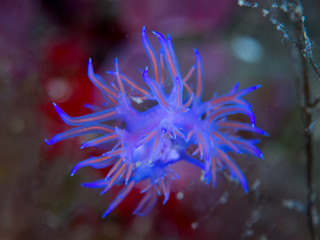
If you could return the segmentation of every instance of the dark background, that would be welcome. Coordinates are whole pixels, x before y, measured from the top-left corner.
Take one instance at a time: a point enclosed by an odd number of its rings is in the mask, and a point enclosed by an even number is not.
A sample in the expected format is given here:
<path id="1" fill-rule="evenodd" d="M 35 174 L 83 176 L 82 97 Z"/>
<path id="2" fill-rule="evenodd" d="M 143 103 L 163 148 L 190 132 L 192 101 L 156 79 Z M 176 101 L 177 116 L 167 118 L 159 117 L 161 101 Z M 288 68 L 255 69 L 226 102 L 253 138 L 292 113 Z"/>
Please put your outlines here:
<path id="1" fill-rule="evenodd" d="M 295 60 L 296 54 L 286 42 L 281 43 L 282 35 L 258 10 L 238 6 L 236 1 L 204 0 L 143 0 L 139 1 L 129 0 L 55 0 L 0 0 L 0 235 L 0 239 L 212 239 L 308 239 L 309 235 L 306 215 L 303 210 L 306 194 L 305 158 L 303 140 L 303 127 L 299 108 L 301 101 L 300 72 Z M 111 192 L 99 197 L 99 191 L 80 187 L 80 183 L 97 179 L 105 173 L 87 168 L 80 170 L 74 177 L 70 177 L 72 166 L 91 155 L 93 150 L 79 150 L 81 139 L 70 140 L 50 146 L 44 143 L 44 139 L 68 129 L 55 112 L 51 102 L 55 102 L 71 116 L 78 116 L 90 112 L 83 107 L 84 103 L 98 104 L 104 101 L 86 76 L 86 66 L 90 56 L 93 61 L 95 71 L 104 76 L 105 70 L 112 70 L 114 57 L 119 57 L 121 71 L 140 82 L 140 72 L 148 63 L 140 39 L 141 28 L 145 25 L 151 42 L 158 43 L 150 31 L 154 30 L 166 34 L 171 34 L 182 72 L 186 71 L 194 62 L 193 46 L 199 50 L 203 58 L 205 81 L 204 98 L 209 99 L 214 92 L 225 93 L 239 80 L 241 88 L 259 84 L 264 86 L 244 97 L 252 103 L 257 126 L 267 131 L 271 136 L 263 138 L 259 146 L 265 156 L 264 160 L 242 157 L 236 159 L 247 178 L 251 190 L 247 196 L 236 183 L 230 183 L 223 173 L 218 174 L 218 181 L 215 189 L 201 181 L 198 173 L 194 175 L 193 168 L 182 169 L 182 180 L 174 185 L 169 202 L 163 207 L 160 200 L 153 211 L 146 217 L 131 216 L 141 196 L 137 189 L 105 219 L 100 218 L 115 194 Z M 316 58 L 319 52 L 320 34 L 320 3 L 315 1 L 303 1 L 307 29 L 313 44 Z M 316 176 L 319 172 L 319 133 L 317 121 L 314 130 L 315 142 Z M 314 96 L 319 92 L 319 85 L 310 73 Z M 316 177 L 316 189 L 319 189 L 319 177 Z M 319 116 L 319 109 L 315 108 L 315 116 Z"/>

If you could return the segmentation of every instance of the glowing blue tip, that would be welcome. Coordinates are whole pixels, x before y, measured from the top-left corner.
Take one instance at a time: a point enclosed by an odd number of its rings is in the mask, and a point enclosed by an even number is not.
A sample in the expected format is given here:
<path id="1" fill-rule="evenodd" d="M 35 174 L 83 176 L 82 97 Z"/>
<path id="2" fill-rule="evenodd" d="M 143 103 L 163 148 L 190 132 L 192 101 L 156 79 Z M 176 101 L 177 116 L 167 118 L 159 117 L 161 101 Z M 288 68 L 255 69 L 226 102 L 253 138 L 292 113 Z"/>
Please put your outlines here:
<path id="1" fill-rule="evenodd" d="M 72 170 L 71 174 L 70 175 L 71 177 L 74 176 L 74 175 L 78 169 L 79 168 L 75 168 L 75 166 Z"/>

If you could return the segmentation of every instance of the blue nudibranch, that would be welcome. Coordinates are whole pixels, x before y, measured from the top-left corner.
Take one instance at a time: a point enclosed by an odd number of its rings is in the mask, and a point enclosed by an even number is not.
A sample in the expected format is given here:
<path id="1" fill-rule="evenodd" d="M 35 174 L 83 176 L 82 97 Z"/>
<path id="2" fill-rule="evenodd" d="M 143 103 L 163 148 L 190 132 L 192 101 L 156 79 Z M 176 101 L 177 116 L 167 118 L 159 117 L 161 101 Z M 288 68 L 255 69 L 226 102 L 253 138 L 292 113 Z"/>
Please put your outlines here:
<path id="1" fill-rule="evenodd" d="M 212 99 L 202 102 L 203 84 L 203 73 L 201 56 L 195 48 L 195 62 L 186 75 L 181 75 L 170 36 L 165 37 L 157 32 L 153 32 L 160 42 L 161 48 L 157 54 L 148 40 L 144 26 L 142 32 L 142 42 L 150 62 L 150 66 L 145 68 L 142 74 L 145 86 L 140 85 L 121 72 L 117 57 L 114 62 L 114 71 L 107 72 L 115 81 L 106 82 L 100 75 L 94 73 L 91 58 L 88 64 L 88 75 L 93 84 L 99 89 L 106 98 L 107 102 L 102 110 L 97 110 L 90 114 L 78 117 L 70 117 L 54 103 L 53 104 L 58 114 L 65 123 L 76 127 L 65 132 L 58 134 L 45 142 L 50 145 L 62 140 L 87 134 L 96 133 L 99 137 L 87 142 L 82 143 L 81 148 L 103 146 L 106 152 L 97 157 L 92 157 L 75 165 L 72 171 L 71 176 L 80 168 L 89 166 L 98 169 L 112 167 L 105 178 L 91 183 L 84 183 L 83 186 L 94 188 L 104 188 L 103 194 L 115 185 L 123 185 L 123 189 L 109 206 L 103 216 L 107 216 L 113 209 L 117 207 L 135 186 L 138 182 L 144 182 L 146 186 L 141 192 L 144 196 L 133 213 L 139 215 L 146 215 L 154 206 L 159 196 L 163 195 L 163 205 L 169 200 L 171 182 L 180 178 L 170 167 L 180 161 L 185 161 L 203 170 L 206 183 L 211 183 L 215 186 L 217 172 L 226 169 L 230 172 L 231 176 L 239 181 L 246 193 L 248 189 L 248 185 L 242 172 L 230 157 L 230 153 L 247 154 L 262 158 L 262 153 L 255 145 L 259 142 L 255 139 L 245 139 L 239 135 L 239 131 L 245 131 L 263 135 L 268 134 L 255 126 L 255 117 L 249 103 L 241 97 L 260 87 L 259 85 L 240 90 L 237 82 L 229 93 L 219 96 L 215 95 Z M 137 110 L 133 105 L 133 101 L 141 103 L 145 100 L 156 101 L 156 105 L 143 112 Z M 243 114 L 249 118 L 250 123 L 231 120 L 229 116 L 234 114 Z M 119 125 L 115 127 L 108 126 L 109 120 L 118 120 Z M 194 89 L 189 82 L 192 76 L 195 76 Z M 172 86 L 169 92 L 164 89 L 164 84 Z M 187 150 L 194 149 L 193 154 L 187 154 Z"/>

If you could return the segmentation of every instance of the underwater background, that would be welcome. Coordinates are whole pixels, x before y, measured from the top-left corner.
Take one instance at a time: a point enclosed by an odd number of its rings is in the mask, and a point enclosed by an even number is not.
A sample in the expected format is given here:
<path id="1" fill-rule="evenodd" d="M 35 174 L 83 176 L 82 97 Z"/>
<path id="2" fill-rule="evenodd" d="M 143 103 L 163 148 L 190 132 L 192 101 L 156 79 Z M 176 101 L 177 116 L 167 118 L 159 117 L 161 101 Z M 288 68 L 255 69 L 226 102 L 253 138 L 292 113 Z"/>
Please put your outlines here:
<path id="1" fill-rule="evenodd" d="M 320 132 L 318 128 L 320 87 L 316 69 L 310 60 L 305 72 L 299 56 L 299 46 L 301 34 L 294 25 L 296 15 L 302 14 L 310 42 L 304 42 L 305 58 L 319 63 L 320 22 L 320 1 L 301 1 L 303 8 L 295 1 L 262 1 L 257 7 L 244 1 L 192 0 L 183 1 L 157 0 L 108 0 L 0 0 L 0 155 L 0 239 L 190 239 L 315 239 L 319 236 L 318 213 L 314 210 L 319 208 L 319 146 Z M 215 92 L 219 95 L 229 92 L 238 81 L 241 89 L 262 84 L 260 88 L 243 97 L 251 104 L 257 126 L 270 135 L 259 137 L 260 141 L 257 145 L 264 155 L 263 159 L 250 156 L 232 156 L 248 181 L 248 194 L 225 171 L 217 173 L 216 187 L 205 183 L 200 170 L 188 165 L 177 166 L 176 170 L 180 177 L 171 187 L 170 198 L 164 206 L 159 200 L 147 216 L 132 215 L 142 196 L 139 188 L 134 188 L 124 201 L 104 219 L 102 215 L 121 189 L 117 187 L 100 196 L 100 190 L 81 187 L 81 183 L 94 181 L 105 176 L 108 171 L 88 168 L 81 169 L 71 178 L 71 170 L 79 162 L 99 153 L 94 149 L 80 149 L 81 143 L 91 138 L 75 138 L 47 146 L 44 140 L 69 129 L 56 112 L 51 102 L 54 102 L 71 116 L 79 116 L 91 113 L 83 104 L 101 105 L 105 99 L 87 77 L 88 58 L 93 60 L 95 73 L 105 76 L 105 71 L 113 70 L 114 60 L 118 56 L 122 72 L 143 85 L 141 74 L 148 62 L 141 40 L 141 30 L 145 25 L 150 43 L 159 47 L 158 40 L 150 31 L 156 31 L 166 35 L 170 33 L 181 71 L 186 73 L 194 61 L 194 47 L 200 52 L 202 58 L 204 84 L 203 99 L 209 100 Z M 306 133 L 310 130 L 312 137 L 312 163 L 306 155 Z M 306 71 L 308 75 L 310 97 L 315 104 L 305 107 L 306 89 L 304 83 Z M 312 120 L 307 132 L 305 127 L 306 117 L 312 115 Z M 246 117 L 237 116 L 240 121 L 248 122 Z M 307 165 L 312 171 L 312 185 Z M 310 185 L 315 193 L 310 195 Z"/>

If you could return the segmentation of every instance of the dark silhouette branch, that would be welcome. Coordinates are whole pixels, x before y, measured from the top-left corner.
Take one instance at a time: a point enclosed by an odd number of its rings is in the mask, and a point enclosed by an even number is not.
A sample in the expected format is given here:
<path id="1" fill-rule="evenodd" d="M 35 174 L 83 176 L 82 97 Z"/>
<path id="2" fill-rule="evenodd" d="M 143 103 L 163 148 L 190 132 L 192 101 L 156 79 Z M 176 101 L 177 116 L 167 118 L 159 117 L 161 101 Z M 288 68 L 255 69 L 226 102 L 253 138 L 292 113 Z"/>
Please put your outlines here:
<path id="1" fill-rule="evenodd" d="M 310 63 L 310 60 L 313 60 L 311 49 L 307 44 L 311 42 L 307 35 L 304 25 L 304 17 L 295 12 L 291 13 L 294 14 L 291 18 L 294 21 L 297 38 L 300 60 L 302 75 L 302 85 L 303 89 L 302 93 L 304 101 L 303 102 L 302 111 L 304 126 L 304 136 L 306 160 L 307 191 L 306 210 L 309 226 L 310 233 L 313 240 L 317 239 L 317 213 L 315 203 L 314 180 L 314 166 L 315 158 L 314 160 L 313 141 L 313 132 L 312 128 L 313 122 L 313 103 L 311 95 L 310 82 L 308 71 L 307 63 Z M 297 5 L 300 4 L 298 0 L 293 2 Z"/>
<path id="2" fill-rule="evenodd" d="M 313 145 L 314 145 L 313 127 L 314 125 L 313 119 L 314 109 L 320 102 L 320 96 L 313 99 L 311 94 L 310 79 L 308 68 L 308 64 L 310 65 L 319 82 L 320 82 L 320 69 L 314 59 L 312 49 L 312 45 L 307 33 L 305 26 L 305 18 L 303 15 L 303 8 L 301 2 L 298 0 L 289 0 L 280 5 L 274 2 L 270 8 L 263 8 L 259 2 L 248 2 L 245 0 L 239 0 L 237 5 L 260 9 L 264 17 L 268 18 L 271 23 L 275 25 L 277 29 L 283 34 L 283 40 L 288 42 L 291 46 L 299 52 L 299 58 L 301 69 L 302 96 L 303 102 L 301 109 L 303 119 L 304 133 L 304 146 L 306 158 L 306 169 L 307 191 L 305 210 L 308 221 L 308 225 L 312 240 L 317 240 L 318 238 L 317 232 L 318 218 L 317 210 L 315 204 L 314 175 L 315 162 Z M 285 25 L 275 17 L 275 11 L 280 11 L 287 14 L 294 28 L 295 34 L 290 33 Z"/>

